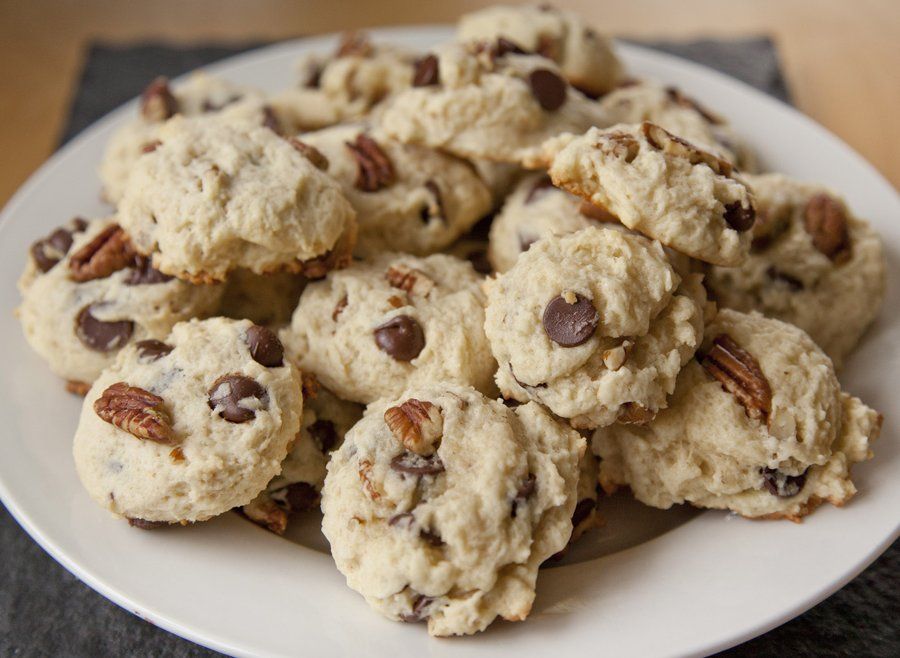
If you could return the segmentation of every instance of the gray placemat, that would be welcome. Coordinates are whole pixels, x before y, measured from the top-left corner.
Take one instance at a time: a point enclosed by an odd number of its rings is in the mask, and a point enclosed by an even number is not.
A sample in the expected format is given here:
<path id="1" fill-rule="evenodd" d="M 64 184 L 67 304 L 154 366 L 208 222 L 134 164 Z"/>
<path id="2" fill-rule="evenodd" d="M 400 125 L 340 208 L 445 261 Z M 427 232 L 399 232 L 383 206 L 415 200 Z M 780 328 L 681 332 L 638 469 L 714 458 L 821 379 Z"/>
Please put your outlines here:
<path id="1" fill-rule="evenodd" d="M 89 589 L 44 553 L 16 523 L 5 509 L 0 510 L 0 647 L 1 656 L 155 656 L 178 657 L 218 655 L 160 629 L 123 610 Z M 900 548 L 896 544 L 870 568 L 835 595 L 798 618 L 765 635 L 722 654 L 726 656 L 900 656 L 900 602 Z M 149 80 L 159 74 L 173 76 L 258 45 L 250 44 L 176 48 L 158 44 L 121 47 L 95 45 L 89 49 L 66 129 L 60 141 L 65 142 L 115 107 L 138 94 Z M 721 70 L 783 100 L 790 100 L 775 47 L 768 38 L 733 41 L 655 42 L 647 45 Z"/>

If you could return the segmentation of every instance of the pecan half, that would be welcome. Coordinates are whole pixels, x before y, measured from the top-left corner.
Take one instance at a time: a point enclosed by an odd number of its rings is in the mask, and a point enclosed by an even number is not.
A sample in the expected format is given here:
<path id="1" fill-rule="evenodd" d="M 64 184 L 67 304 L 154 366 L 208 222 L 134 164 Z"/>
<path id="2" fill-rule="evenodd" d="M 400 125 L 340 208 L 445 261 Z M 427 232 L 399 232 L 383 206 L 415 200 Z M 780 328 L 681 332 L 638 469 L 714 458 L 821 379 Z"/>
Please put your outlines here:
<path id="1" fill-rule="evenodd" d="M 641 130 L 648 142 L 655 148 L 669 155 L 686 159 L 693 165 L 705 164 L 717 174 L 727 177 L 732 176 L 733 168 L 730 163 L 714 155 L 699 148 L 687 141 L 670 133 L 658 125 L 644 121 L 641 126 Z"/>
<path id="2" fill-rule="evenodd" d="M 320 151 L 314 147 L 294 137 L 289 137 L 288 142 L 299 152 L 315 167 L 320 170 L 325 171 L 329 168 L 329 162 L 326 156 Z"/>
<path id="3" fill-rule="evenodd" d="M 178 102 L 170 90 L 167 78 L 160 76 L 153 80 L 143 91 L 140 100 L 140 110 L 143 117 L 148 121 L 159 122 L 165 121 L 178 112 Z"/>
<path id="4" fill-rule="evenodd" d="M 356 160 L 358 170 L 355 188 L 368 192 L 374 192 L 390 186 L 395 182 L 396 176 L 390 159 L 373 139 L 361 132 L 353 143 L 346 141 L 346 145 Z"/>
<path id="5" fill-rule="evenodd" d="M 116 224 L 107 227 L 92 240 L 72 255 L 69 262 L 69 278 L 74 281 L 83 282 L 106 277 L 119 270 L 131 265 L 136 255 L 124 230 Z"/>
<path id="6" fill-rule="evenodd" d="M 819 193 L 810 198 L 804 209 L 804 226 L 816 249 L 837 264 L 844 262 L 850 258 L 850 242 L 845 211 L 841 203 L 829 195 L 823 193 Z"/>
<path id="7" fill-rule="evenodd" d="M 357 57 L 370 57 L 373 53 L 374 49 L 369 37 L 365 32 L 355 31 L 347 31 L 341 34 L 341 39 L 335 54 L 337 58 L 354 56 Z"/>
<path id="8" fill-rule="evenodd" d="M 734 395 L 744 407 L 749 417 L 767 423 L 771 411 L 772 395 L 770 386 L 757 361 L 753 356 L 741 347 L 727 334 L 720 334 L 714 339 L 712 349 L 704 356 L 701 363 L 706 371 L 722 385 L 724 389 Z"/>
<path id="9" fill-rule="evenodd" d="M 420 295 L 426 297 L 435 286 L 435 282 L 418 269 L 412 268 L 406 265 L 397 263 L 390 266 L 385 275 L 388 282 L 391 286 L 405 291 L 407 293 Z"/>
<path id="10" fill-rule="evenodd" d="M 596 145 L 599 150 L 606 155 L 621 159 L 630 164 L 639 154 L 640 146 L 636 138 L 626 133 L 617 131 L 603 134 L 600 141 Z"/>
<path id="11" fill-rule="evenodd" d="M 240 509 L 246 517 L 252 521 L 278 535 L 283 535 L 287 526 L 288 520 L 288 513 L 283 509 L 266 493 L 262 493 L 255 499 Z"/>
<path id="12" fill-rule="evenodd" d="M 103 420 L 131 434 L 137 438 L 171 445 L 174 441 L 170 417 L 163 407 L 164 400 L 160 397 L 140 388 L 130 386 L 122 381 L 108 387 L 94 403 L 93 407 L 98 416 Z"/>
<path id="13" fill-rule="evenodd" d="M 436 442 L 441 438 L 443 430 L 443 419 L 439 407 L 430 402 L 410 398 L 398 406 L 388 408 L 384 414 L 384 419 L 393 434 L 408 450 L 424 456 L 433 454 Z"/>

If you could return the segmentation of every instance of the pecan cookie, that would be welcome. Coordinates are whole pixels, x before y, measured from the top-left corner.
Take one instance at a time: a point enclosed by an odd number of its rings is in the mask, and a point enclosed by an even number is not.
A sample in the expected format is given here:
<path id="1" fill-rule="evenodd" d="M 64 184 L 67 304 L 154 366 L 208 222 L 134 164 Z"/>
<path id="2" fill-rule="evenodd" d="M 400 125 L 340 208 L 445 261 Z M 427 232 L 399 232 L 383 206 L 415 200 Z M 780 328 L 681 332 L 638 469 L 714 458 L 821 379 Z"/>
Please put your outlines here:
<path id="1" fill-rule="evenodd" d="M 747 312 L 755 310 L 798 326 L 809 334 L 830 357 L 838 368 L 876 316 L 884 299 L 886 266 L 880 239 L 865 221 L 854 216 L 840 198 L 821 186 L 799 182 L 778 174 L 747 176 L 757 201 L 759 217 L 753 231 L 749 258 L 738 268 L 711 267 L 704 282 L 720 305 Z"/>
<path id="2" fill-rule="evenodd" d="M 268 125 L 274 129 L 281 127 L 276 116 L 266 105 L 260 92 L 199 72 L 192 74 L 184 84 L 171 86 L 166 78 L 161 77 L 148 84 L 141 97 L 138 116 L 115 132 L 107 144 L 99 170 L 105 200 L 115 205 L 121 200 L 129 176 L 137 160 L 145 153 L 153 150 L 159 142 L 159 131 L 164 122 L 176 114 L 193 117 L 201 114 L 220 115 L 227 120 L 248 125 Z"/>
<path id="3" fill-rule="evenodd" d="M 303 57 L 297 64 L 299 79 L 297 85 L 272 96 L 269 101 L 279 117 L 295 132 L 320 129 L 340 122 L 357 120 L 373 112 L 394 93 L 410 86 L 413 80 L 413 66 L 417 57 L 415 53 L 391 45 L 375 43 L 363 32 L 348 32 L 343 35 L 335 51 L 330 55 L 311 54 Z"/>
<path id="4" fill-rule="evenodd" d="M 332 453 L 340 447 L 347 432 L 362 417 L 363 406 L 341 400 L 329 391 L 317 385 L 314 378 L 304 374 L 304 391 L 303 412 L 300 429 L 288 454 L 282 465 L 281 473 L 270 482 L 263 493 L 241 509 L 247 517 L 277 534 L 283 534 L 291 515 L 318 509 L 320 494 L 326 474 L 326 466 Z"/>
<path id="5" fill-rule="evenodd" d="M 370 261 L 356 262 L 344 270 L 333 272 L 323 281 L 310 283 L 304 291 L 290 326 L 282 330 L 281 337 L 289 354 L 303 370 L 314 373 L 323 385 L 344 399 L 364 403 L 397 395 L 407 387 L 442 382 L 470 385 L 486 393 L 494 392 L 492 378 L 496 368 L 483 330 L 484 316 L 481 278 L 468 262 L 438 254 L 423 258 L 397 254 L 384 254 Z"/>
<path id="6" fill-rule="evenodd" d="M 323 530 L 330 543 L 334 560 L 350 587 L 362 594 L 373 608 L 389 618 L 409 622 L 427 620 L 429 634 L 440 636 L 470 634 L 483 630 L 497 617 L 512 621 L 525 620 L 533 604 L 538 565 L 565 546 L 572 532 L 571 518 L 575 508 L 579 458 L 584 448 L 584 438 L 556 421 L 536 403 L 511 409 L 468 388 L 443 384 L 409 389 L 398 397 L 371 404 L 330 461 L 322 496 Z"/>
<path id="7" fill-rule="evenodd" d="M 664 509 L 686 501 L 698 507 L 729 509 L 747 517 L 800 519 L 824 500 L 840 507 L 857 491 L 849 476 L 852 464 L 871 458 L 870 444 L 879 436 L 881 416 L 856 398 L 842 392 L 829 359 L 802 330 L 780 321 L 725 309 L 709 324 L 701 354 L 683 369 L 668 408 L 645 426 L 617 425 L 597 430 L 593 438 L 593 449 L 601 458 L 601 482 L 607 490 L 625 484 L 645 504 Z"/>
<path id="8" fill-rule="evenodd" d="M 649 121 L 638 125 L 620 124 L 607 129 L 592 128 L 581 136 L 566 135 L 545 144 L 545 156 L 550 164 L 549 172 L 555 184 L 611 212 L 626 226 L 689 256 L 710 263 L 732 266 L 740 264 L 747 255 L 755 213 L 752 195 L 728 161 L 702 150 Z"/>
<path id="9" fill-rule="evenodd" d="M 413 87 L 397 94 L 384 108 L 380 116 L 381 128 L 402 142 L 420 144 L 444 150 L 461 157 L 513 163 L 529 163 L 541 153 L 540 146 L 545 140 L 565 132 L 581 132 L 594 125 L 610 125 L 601 108 L 566 82 L 555 63 L 541 56 L 524 54 L 515 46 L 501 40 L 491 44 L 449 44 L 426 56 L 419 62 Z"/>
<path id="10" fill-rule="evenodd" d="M 547 5 L 535 6 L 493 6 L 463 15 L 458 22 L 456 37 L 460 41 L 495 42 L 499 37 L 509 41 L 526 51 L 539 54 L 556 62 L 565 78 L 575 87 L 590 97 L 600 96 L 615 87 L 622 78 L 623 68 L 613 51 L 610 40 L 586 25 L 579 15 Z"/>
<path id="11" fill-rule="evenodd" d="M 665 406 L 679 370 L 693 355 L 702 338 L 704 293 L 699 275 L 678 276 L 660 245 L 642 237 L 607 228 L 590 227 L 568 235 L 547 237 L 535 243 L 505 274 L 487 281 L 486 333 L 498 365 L 496 380 L 504 397 L 538 401 L 579 428 L 592 428 L 616 422 L 645 422 Z"/>
<path id="12" fill-rule="evenodd" d="M 676 88 L 648 81 L 643 81 L 619 87 L 603 97 L 599 102 L 608 113 L 613 123 L 634 124 L 649 121 L 705 150 L 725 158 L 743 172 L 754 171 L 757 167 L 755 153 L 734 130 L 725 119 L 702 105 Z"/>
<path id="13" fill-rule="evenodd" d="M 445 248 L 491 210 L 492 202 L 490 190 L 467 162 L 426 147 L 402 144 L 363 124 L 337 126 L 299 136 L 299 141 L 323 155 L 323 170 L 339 182 L 345 195 L 357 212 L 358 236 L 355 254 L 364 257 L 388 250 L 427 255 Z"/>
<path id="14" fill-rule="evenodd" d="M 148 259 L 135 254 L 128 238 L 113 218 L 88 221 L 77 219 L 32 245 L 26 269 L 18 282 L 23 301 L 16 312 L 28 342 L 58 376 L 68 380 L 69 389 L 83 395 L 104 368 L 111 364 L 120 349 L 134 342 L 150 338 L 163 339 L 177 322 L 213 314 L 223 293 L 220 285 L 198 286 L 164 275 L 152 267 Z"/>
<path id="15" fill-rule="evenodd" d="M 223 316 L 235 319 L 248 319 L 257 324 L 275 327 L 280 327 L 290 322 L 291 317 L 307 281 L 304 276 L 287 272 L 264 275 L 260 275 L 244 269 L 238 269 L 230 273 L 224 285 L 224 291 L 218 313 Z"/>
<path id="16" fill-rule="evenodd" d="M 74 457 L 80 479 L 94 501 L 117 516 L 152 523 L 200 522 L 251 501 L 277 473 L 299 428 L 303 402 L 299 374 L 283 355 L 283 348 L 272 331 L 246 321 L 215 319 L 179 323 L 164 341 L 141 341 L 122 351 L 113 366 L 103 372 L 86 397 L 74 442 Z"/>
<path id="17" fill-rule="evenodd" d="M 138 252 L 152 257 L 155 267 L 168 274 L 193 281 L 221 281 L 233 269 L 244 268 L 258 274 L 285 271 L 321 277 L 330 269 L 347 264 L 355 238 L 355 214 L 336 181 L 324 174 L 301 148 L 266 127 L 242 128 L 216 117 L 173 117 L 159 130 L 160 143 L 153 151 L 142 156 L 135 165 L 119 208 L 120 223 L 129 233 Z"/>

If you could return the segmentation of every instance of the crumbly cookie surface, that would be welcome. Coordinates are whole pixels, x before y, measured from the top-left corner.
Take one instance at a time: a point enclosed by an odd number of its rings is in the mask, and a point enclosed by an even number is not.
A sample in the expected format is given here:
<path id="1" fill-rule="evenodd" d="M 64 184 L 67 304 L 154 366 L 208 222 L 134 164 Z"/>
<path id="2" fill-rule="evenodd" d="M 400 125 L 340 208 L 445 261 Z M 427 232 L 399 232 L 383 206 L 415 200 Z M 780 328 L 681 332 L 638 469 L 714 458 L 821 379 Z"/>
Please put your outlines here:
<path id="1" fill-rule="evenodd" d="M 673 268 L 660 245 L 645 238 L 609 228 L 590 227 L 568 235 L 546 237 L 533 245 L 506 274 L 487 282 L 486 333 L 498 365 L 496 380 L 504 396 L 522 401 L 536 400 L 577 427 L 591 428 L 619 421 L 642 422 L 664 406 L 680 369 L 690 359 L 702 339 L 704 293 L 698 275 L 687 275 L 683 281 Z"/>
<path id="2" fill-rule="evenodd" d="M 643 503 L 663 509 L 685 501 L 700 507 L 732 510 L 744 516 L 799 520 L 824 500 L 840 506 L 857 492 L 850 478 L 851 465 L 871 457 L 870 444 L 877 438 L 881 422 L 879 414 L 854 397 L 842 392 L 829 359 L 802 330 L 780 321 L 724 309 L 707 328 L 701 359 L 692 361 L 683 369 L 668 408 L 645 426 L 617 425 L 596 430 L 592 448 L 601 458 L 601 481 L 608 490 L 626 484 Z"/>
<path id="3" fill-rule="evenodd" d="M 739 264 L 747 255 L 755 212 L 752 195 L 728 162 L 698 148 L 652 123 L 622 124 L 606 129 L 592 128 L 580 136 L 566 135 L 545 144 L 544 156 L 550 163 L 549 173 L 555 184 L 611 212 L 626 226 L 689 256 L 707 262 L 730 266 Z"/>
<path id="4" fill-rule="evenodd" d="M 447 151 L 461 157 L 531 165 L 541 152 L 540 146 L 545 140 L 565 132 L 581 132 L 594 125 L 609 125 L 600 106 L 569 86 L 553 61 L 536 55 L 519 54 L 500 43 L 479 45 L 448 44 L 421 59 L 413 88 L 398 93 L 384 108 L 380 116 L 381 128 L 402 142 L 422 144 Z"/>
<path id="5" fill-rule="evenodd" d="M 127 239 L 113 217 L 88 221 L 77 220 L 59 228 L 33 245 L 19 284 L 22 301 L 16 312 L 29 345 L 46 361 L 53 372 L 68 381 L 71 390 L 83 394 L 104 368 L 112 364 L 118 351 L 134 342 L 150 338 L 163 339 L 177 322 L 214 313 L 222 294 L 221 285 L 198 286 L 163 275 L 130 249 Z"/>
<path id="6" fill-rule="evenodd" d="M 339 182 L 346 197 L 356 210 L 358 233 L 355 255 L 364 257 L 387 251 L 399 251 L 426 256 L 448 246 L 491 210 L 492 201 L 490 190 L 468 163 L 427 147 L 401 144 L 365 124 L 353 124 L 332 127 L 299 136 L 302 142 L 318 150 L 327 160 L 324 171 Z"/>
<path id="7" fill-rule="evenodd" d="M 140 342 L 122 351 L 113 366 L 105 370 L 86 397 L 74 442 L 75 464 L 82 482 L 94 501 L 117 516 L 143 521 L 168 523 L 202 521 L 251 501 L 278 472 L 300 425 L 302 398 L 299 374 L 284 357 L 274 333 L 247 321 L 215 319 L 178 323 L 165 341 Z"/>
<path id="8" fill-rule="evenodd" d="M 735 268 L 711 267 L 704 281 L 712 296 L 723 306 L 746 312 L 754 310 L 796 325 L 808 333 L 839 368 L 877 314 L 884 299 L 886 268 L 881 240 L 865 221 L 854 216 L 841 199 L 823 187 L 795 181 L 777 173 L 746 177 L 754 192 L 759 212 L 749 256 L 741 266 Z"/>
<path id="9" fill-rule="evenodd" d="M 343 399 L 367 403 L 379 398 L 396 396 L 407 387 L 442 382 L 470 385 L 489 393 L 493 391 L 492 377 L 496 368 L 482 328 L 484 320 L 482 280 L 469 263 L 446 255 L 434 255 L 422 258 L 399 254 L 383 254 L 373 260 L 356 262 L 345 270 L 332 272 L 325 280 L 309 284 L 302 295 L 291 325 L 280 333 L 290 357 L 304 370 L 315 374 L 322 384 Z"/>
<path id="10" fill-rule="evenodd" d="M 497 616 L 512 621 L 524 620 L 532 606 L 538 565 L 567 544 L 571 531 L 583 438 L 552 418 L 539 405 L 530 404 L 511 409 L 466 387 L 433 384 L 407 390 L 397 398 L 370 404 L 363 419 L 351 430 L 329 464 L 322 498 L 323 530 L 330 543 L 335 562 L 351 587 L 362 594 L 370 605 L 388 618 L 412 622 L 427 619 L 429 634 L 443 636 L 475 633 L 487 627 Z"/>
<path id="11" fill-rule="evenodd" d="M 223 280 L 229 272 L 240 267 L 261 274 L 285 271 L 321 276 L 327 269 L 345 264 L 355 239 L 355 213 L 336 182 L 321 171 L 293 144 L 266 127 L 241 128 L 227 121 L 210 117 L 191 118 L 173 117 L 159 130 L 160 145 L 140 157 L 129 179 L 118 215 L 138 251 L 153 257 L 154 265 L 167 274 L 195 281 Z"/>
<path id="12" fill-rule="evenodd" d="M 507 39 L 526 51 L 540 54 L 556 62 L 567 80 L 574 86 L 589 96 L 595 97 L 610 91 L 622 79 L 623 71 L 609 40 L 585 24 L 577 14 L 545 5 L 537 6 L 493 6 L 464 15 L 459 20 L 457 34 L 458 41 L 473 41 L 492 42 L 499 38 Z"/>

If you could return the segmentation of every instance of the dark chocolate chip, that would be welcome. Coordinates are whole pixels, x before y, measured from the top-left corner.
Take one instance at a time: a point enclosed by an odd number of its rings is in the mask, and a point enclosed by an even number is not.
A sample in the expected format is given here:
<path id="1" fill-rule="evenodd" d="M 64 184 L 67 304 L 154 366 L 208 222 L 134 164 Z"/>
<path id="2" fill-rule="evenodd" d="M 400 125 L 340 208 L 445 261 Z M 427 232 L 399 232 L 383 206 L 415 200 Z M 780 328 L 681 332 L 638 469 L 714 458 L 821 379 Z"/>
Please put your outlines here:
<path id="1" fill-rule="evenodd" d="M 174 348 L 170 345 L 158 340 L 152 339 L 149 339 L 136 342 L 136 347 L 140 359 L 146 362 L 153 362 L 169 354 Z"/>
<path id="2" fill-rule="evenodd" d="M 59 260 L 67 254 L 73 242 L 73 233 L 82 232 L 88 227 L 86 220 L 79 218 L 75 218 L 67 226 L 57 228 L 48 236 L 34 243 L 31 248 L 31 254 L 38 268 L 45 273 L 51 269 Z"/>
<path id="3" fill-rule="evenodd" d="M 279 339 L 273 331 L 265 327 L 258 325 L 253 325 L 246 331 L 246 341 L 249 348 L 251 357 L 258 363 L 266 367 L 279 367 L 283 365 L 283 347 Z"/>
<path id="4" fill-rule="evenodd" d="M 545 69 L 535 69 L 528 75 L 528 82 L 531 88 L 532 94 L 542 108 L 548 111 L 554 111 L 560 108 L 566 101 L 567 84 L 564 79 L 551 70 Z"/>
<path id="5" fill-rule="evenodd" d="M 444 542 L 438 533 L 423 529 L 419 534 L 421 539 L 431 546 L 436 548 L 444 545 Z"/>
<path id="6" fill-rule="evenodd" d="M 81 309 L 76 317 L 75 324 L 75 332 L 80 341 L 89 349 L 101 352 L 111 352 L 119 349 L 129 341 L 133 333 L 134 324 L 131 320 L 112 321 L 108 322 L 97 319 L 91 312 L 100 305 L 88 305 Z"/>
<path id="7" fill-rule="evenodd" d="M 445 470 L 442 462 L 440 458 L 436 453 L 428 457 L 424 457 L 415 453 L 409 452 L 405 452 L 392 459 L 391 464 L 391 468 L 396 471 L 407 474 L 421 476 L 437 475 Z"/>
<path id="8" fill-rule="evenodd" d="M 134 256 L 134 263 L 131 267 L 129 273 L 124 282 L 127 285 L 153 285 L 167 282 L 173 279 L 173 277 L 165 274 L 154 268 L 150 257 L 139 255 Z"/>
<path id="9" fill-rule="evenodd" d="M 764 485 L 768 492 L 775 496 L 787 498 L 795 496 L 800 493 L 804 486 L 806 481 L 806 472 L 796 475 L 788 475 L 776 469 L 766 468 L 761 469 L 764 481 Z"/>
<path id="10" fill-rule="evenodd" d="M 294 513 L 315 510 L 318 506 L 320 497 L 319 493 L 314 486 L 304 482 L 297 482 L 286 486 L 284 492 L 284 498 L 289 508 L 290 512 Z"/>
<path id="11" fill-rule="evenodd" d="M 745 207 L 738 201 L 725 205 L 724 219 L 730 227 L 739 232 L 743 232 L 749 230 L 753 226 L 755 219 L 755 210 L 752 205 Z"/>
<path id="12" fill-rule="evenodd" d="M 398 361 L 410 361 L 418 356 L 425 345 L 425 337 L 421 325 L 414 319 L 406 315 L 399 315 L 392 318 L 374 330 L 375 341 L 379 348 Z"/>
<path id="13" fill-rule="evenodd" d="M 430 54 L 416 61 L 412 84 L 415 87 L 419 87 L 435 85 L 439 83 L 439 64 L 438 59 L 434 54 Z"/>
<path id="14" fill-rule="evenodd" d="M 536 486 L 536 477 L 533 473 L 529 473 L 517 491 L 512 503 L 511 512 L 512 519 L 516 517 L 518 507 L 526 502 L 529 497 L 534 493 Z"/>
<path id="15" fill-rule="evenodd" d="M 599 316 L 590 299 L 579 294 L 575 294 L 576 299 L 574 303 L 569 303 L 561 296 L 557 296 L 550 301 L 545 308 L 542 320 L 544 329 L 550 339 L 562 347 L 574 347 L 582 344 L 593 336 L 599 322 Z"/>
<path id="16" fill-rule="evenodd" d="M 310 434 L 316 442 L 321 452 L 326 453 L 330 452 L 338 442 L 338 436 L 334 424 L 330 421 L 323 419 L 319 419 L 310 425 L 307 429 Z"/>
<path id="17" fill-rule="evenodd" d="M 218 409 L 219 416 L 228 422 L 241 423 L 254 419 L 256 414 L 254 410 L 241 406 L 242 401 L 249 398 L 257 398 L 264 408 L 268 401 L 268 396 L 264 388 L 253 379 L 240 374 L 234 373 L 219 377 L 208 390 L 208 404 L 211 409 Z"/>

